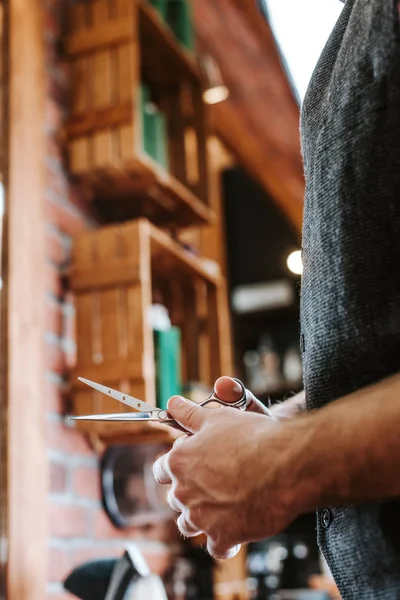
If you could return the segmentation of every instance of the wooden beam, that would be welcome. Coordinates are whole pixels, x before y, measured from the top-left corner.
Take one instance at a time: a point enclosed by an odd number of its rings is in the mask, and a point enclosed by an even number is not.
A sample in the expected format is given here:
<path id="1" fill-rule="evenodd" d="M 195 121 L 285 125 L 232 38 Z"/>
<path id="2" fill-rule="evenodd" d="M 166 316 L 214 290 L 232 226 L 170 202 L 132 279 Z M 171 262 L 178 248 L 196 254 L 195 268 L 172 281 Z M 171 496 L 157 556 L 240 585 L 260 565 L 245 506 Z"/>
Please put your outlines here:
<path id="1" fill-rule="evenodd" d="M 226 102 L 213 106 L 213 121 L 217 133 L 242 165 L 271 195 L 272 199 L 276 200 L 278 204 L 295 228 L 297 232 L 301 232 L 302 218 L 302 202 L 293 202 L 293 198 L 302 198 L 303 192 L 301 188 L 293 190 L 290 183 L 285 180 L 285 173 L 279 172 L 265 154 L 265 149 L 253 135 L 248 132 L 239 115 Z"/>
<path id="2" fill-rule="evenodd" d="M 304 188 L 304 180 L 300 150 L 299 127 L 299 108 L 269 25 L 258 10 L 255 0 L 221 0 L 217 3 L 212 0 L 204 0 L 200 3 L 193 3 L 200 52 L 213 55 L 220 68 L 224 82 L 230 90 L 230 96 L 226 101 L 212 107 L 214 130 L 248 173 L 261 185 L 286 215 L 298 234 L 301 229 Z"/>
<path id="3" fill-rule="evenodd" d="M 248 22 L 260 41 L 265 50 L 273 60 L 279 66 L 283 76 L 282 80 L 286 85 L 287 97 L 291 100 L 293 109 L 296 113 L 299 112 L 299 105 L 293 89 L 291 85 L 276 44 L 272 30 L 268 22 L 262 14 L 255 0 L 232 0 Z"/>
<path id="4" fill-rule="evenodd" d="M 45 273 L 43 175 L 44 140 L 43 117 L 44 67 L 43 44 L 42 3 L 38 0 L 10 0 L 7 5 L 6 33 L 9 41 L 7 49 L 8 103 L 6 136 L 8 148 L 4 173 L 7 203 L 5 224 L 8 243 L 3 263 L 5 284 L 3 290 L 6 303 L 5 324 L 8 346 L 6 370 L 1 373 L 5 380 L 7 395 L 7 415 L 6 440 L 2 439 L 2 447 L 6 449 L 7 473 L 7 487 L 6 502 L 8 526 L 7 598 L 22 600 L 42 599 L 46 597 L 47 557 L 47 472 L 46 468 L 44 384 L 44 307 Z"/>

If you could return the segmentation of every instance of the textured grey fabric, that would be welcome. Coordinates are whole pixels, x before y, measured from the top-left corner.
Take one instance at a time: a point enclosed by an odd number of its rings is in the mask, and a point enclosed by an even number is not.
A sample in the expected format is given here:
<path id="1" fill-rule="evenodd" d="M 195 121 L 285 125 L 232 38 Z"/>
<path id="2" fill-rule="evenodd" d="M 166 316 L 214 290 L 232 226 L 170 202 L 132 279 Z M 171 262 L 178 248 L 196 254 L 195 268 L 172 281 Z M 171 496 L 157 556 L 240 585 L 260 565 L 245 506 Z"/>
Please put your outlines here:
<path id="1" fill-rule="evenodd" d="M 316 408 L 367 385 L 400 371 L 400 47 L 397 9 L 392 0 L 347 0 L 341 15 L 316 68 L 303 105 L 301 131 L 306 180 L 306 190 L 303 229 L 303 256 L 304 268 L 301 299 L 301 322 L 305 388 L 308 408 Z M 344 600 L 400 600 L 400 501 L 385 504 L 330 508 L 332 519 L 326 530 L 320 525 L 322 510 L 318 514 L 318 541 L 336 580 Z"/>

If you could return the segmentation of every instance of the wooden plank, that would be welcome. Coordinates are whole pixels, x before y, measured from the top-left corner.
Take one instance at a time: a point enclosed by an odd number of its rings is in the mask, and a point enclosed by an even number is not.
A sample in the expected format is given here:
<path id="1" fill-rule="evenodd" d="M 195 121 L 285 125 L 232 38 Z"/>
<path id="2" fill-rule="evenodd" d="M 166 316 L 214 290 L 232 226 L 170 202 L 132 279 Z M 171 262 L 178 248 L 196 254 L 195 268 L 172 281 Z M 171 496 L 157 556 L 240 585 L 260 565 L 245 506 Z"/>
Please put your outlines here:
<path id="1" fill-rule="evenodd" d="M 115 4 L 116 13 L 118 18 L 121 19 L 129 18 L 132 14 L 135 7 L 133 6 L 137 3 L 136 2 L 132 2 L 132 0 L 114 0 Z"/>
<path id="2" fill-rule="evenodd" d="M 133 39 L 132 24 L 130 20 L 119 20 L 117 21 L 111 21 L 97 27 L 71 34 L 68 38 L 67 43 L 67 52 L 71 57 L 89 53 L 104 48 L 108 48 Z"/>
<path id="3" fill-rule="evenodd" d="M 85 56 L 86 57 L 80 57 L 73 61 L 72 62 L 72 113 L 75 114 L 85 113 L 88 109 L 90 104 L 89 100 L 90 90 L 88 85 L 90 77 L 90 63 L 89 58 Z"/>
<path id="4" fill-rule="evenodd" d="M 296 189 L 288 187 L 284 179 L 266 159 L 265 149 L 246 127 L 246 125 L 232 106 L 225 102 L 212 107 L 213 120 L 217 132 L 228 148 L 250 175 L 256 179 L 267 192 L 269 196 L 276 201 L 298 233 L 301 232 L 303 207 L 302 200 L 304 191 L 301 178 Z"/>
<path id="5" fill-rule="evenodd" d="M 120 103 L 132 101 L 134 89 L 133 72 L 133 63 L 134 59 L 133 52 L 134 45 L 131 43 L 125 44 L 119 46 L 116 51 L 117 57 L 117 71 L 118 93 L 118 98 Z"/>
<path id="6" fill-rule="evenodd" d="M 80 292 L 94 288 L 104 288 L 111 287 L 116 285 L 131 284 L 135 283 L 140 280 L 140 273 L 138 265 L 135 259 L 127 259 L 123 260 L 110 260 L 107 264 L 95 269 L 93 267 L 85 268 L 77 268 L 71 272 L 71 281 L 72 287 L 75 292 Z"/>
<path id="7" fill-rule="evenodd" d="M 189 274 L 195 275 L 208 282 L 216 284 L 219 280 L 219 276 L 209 271 L 204 265 L 201 259 L 187 252 L 166 233 L 153 225 L 150 225 L 152 251 L 153 257 L 159 254 L 163 255 L 167 254 L 170 258 L 170 262 L 174 261 L 175 267 L 178 271 L 185 271 Z"/>
<path id="8" fill-rule="evenodd" d="M 112 133 L 110 129 L 106 129 L 97 133 L 93 135 L 92 146 L 92 165 L 95 167 L 104 167 L 108 165 L 112 165 L 113 163 L 112 156 L 113 158 L 113 144 Z"/>
<path id="9" fill-rule="evenodd" d="M 134 140 L 133 127 L 130 123 L 129 125 L 124 125 L 119 128 L 119 156 L 121 160 L 128 160 L 133 158 L 134 146 Z"/>
<path id="10" fill-rule="evenodd" d="M 87 2 L 74 2 L 69 4 L 68 11 L 68 29 L 75 32 L 80 31 L 88 26 L 88 10 L 89 8 Z"/>
<path id="11" fill-rule="evenodd" d="M 148 319 L 149 312 L 152 302 L 152 284 L 151 263 L 150 230 L 147 222 L 142 220 L 132 225 L 132 233 L 137 241 L 138 254 L 136 258 L 139 265 L 139 276 L 140 286 L 130 286 L 127 291 L 128 317 L 128 341 L 129 355 L 133 363 L 141 365 L 145 387 L 145 400 L 151 404 L 156 405 L 155 380 L 154 353 L 153 334 Z"/>
<path id="12" fill-rule="evenodd" d="M 90 72 L 92 80 L 91 93 L 91 110 L 109 108 L 112 104 L 112 83 L 113 79 L 112 68 L 112 56 L 113 48 L 107 48 L 96 51 L 90 56 L 91 67 Z M 93 164 L 94 167 L 106 166 L 112 164 L 113 158 L 113 145 L 112 132 L 110 128 L 105 128 L 100 130 L 95 130 L 92 140 Z M 107 24 L 108 16 L 108 5 L 107 0 L 96 0 L 91 3 L 92 13 L 92 22 L 93 28 L 97 29 Z"/>
<path id="13" fill-rule="evenodd" d="M 87 366 L 78 362 L 76 367 L 72 370 L 71 377 L 73 382 L 75 382 L 74 388 L 76 388 L 76 379 L 79 377 L 83 377 L 100 383 L 114 380 L 114 381 L 126 379 L 127 373 L 132 381 L 143 381 L 143 372 L 141 363 L 138 361 L 132 361 L 130 357 L 129 359 L 123 361 L 121 360 L 102 364 Z"/>
<path id="14" fill-rule="evenodd" d="M 183 291 L 183 304 L 182 308 L 184 313 L 181 329 L 182 333 L 182 368 L 183 380 L 189 382 L 195 382 L 200 381 L 199 364 L 199 325 L 197 311 L 197 297 L 195 288 L 193 282 L 188 282 Z"/>
<path id="15" fill-rule="evenodd" d="M 131 102 L 127 102 L 106 108 L 87 110 L 79 114 L 75 114 L 66 127 L 67 135 L 70 139 L 78 138 L 82 136 L 91 134 L 103 129 L 115 127 L 124 124 L 130 124 L 132 120 L 133 107 Z"/>
<path id="16" fill-rule="evenodd" d="M 76 314 L 77 351 L 77 363 L 83 365 L 91 365 L 93 362 L 93 355 L 94 351 L 93 344 L 93 299 L 92 292 L 81 294 L 75 298 Z"/>
<path id="17" fill-rule="evenodd" d="M 69 166 L 73 174 L 80 174 L 89 171 L 91 166 L 91 162 L 90 147 L 88 139 L 85 137 L 83 137 L 72 141 L 69 146 Z"/>
<path id="18" fill-rule="evenodd" d="M 108 21 L 109 13 L 109 6 L 107 0 L 93 0 L 90 4 L 92 15 L 92 25 L 95 26 L 102 23 L 106 23 Z"/>
<path id="19" fill-rule="evenodd" d="M 90 104 L 90 85 L 91 81 L 90 62 L 86 56 L 72 62 L 72 113 L 84 113 L 89 110 Z M 69 144 L 69 164 L 71 171 L 75 174 L 83 173 L 89 170 L 91 165 L 90 144 L 84 131 L 78 138 Z"/>
<path id="20" fill-rule="evenodd" d="M 8 353 L 6 366 L 2 351 L 2 391 L 7 393 L 7 414 L 6 437 L 1 440 L 7 463 L 7 488 L 1 490 L 0 497 L 6 501 L 8 535 L 8 557 L 6 598 L 24 600 L 46 597 L 48 538 L 48 502 L 47 451 L 44 432 L 45 420 L 44 357 L 45 305 L 44 300 L 46 256 L 44 245 L 45 234 L 44 230 L 45 218 L 43 158 L 45 153 L 43 122 L 45 81 L 44 76 L 43 27 L 43 4 L 37 0 L 31 0 L 27 3 L 17 0 L 10 0 L 7 4 L 8 45 L 6 49 L 8 68 L 8 91 L 7 139 L 4 143 L 8 150 L 3 172 L 8 206 L 6 228 L 8 246 L 4 259 L 2 299 L 8 304 L 1 330 L 6 332 L 8 343 Z"/>
<path id="21" fill-rule="evenodd" d="M 207 141 L 209 133 L 209 116 L 207 110 L 208 108 L 205 104 L 202 98 L 201 87 L 198 85 L 192 85 L 193 105 L 193 127 L 195 131 L 197 147 L 197 159 L 198 181 L 193 190 L 197 196 L 209 204 L 208 188 L 209 176 L 209 158 L 207 145 Z"/>

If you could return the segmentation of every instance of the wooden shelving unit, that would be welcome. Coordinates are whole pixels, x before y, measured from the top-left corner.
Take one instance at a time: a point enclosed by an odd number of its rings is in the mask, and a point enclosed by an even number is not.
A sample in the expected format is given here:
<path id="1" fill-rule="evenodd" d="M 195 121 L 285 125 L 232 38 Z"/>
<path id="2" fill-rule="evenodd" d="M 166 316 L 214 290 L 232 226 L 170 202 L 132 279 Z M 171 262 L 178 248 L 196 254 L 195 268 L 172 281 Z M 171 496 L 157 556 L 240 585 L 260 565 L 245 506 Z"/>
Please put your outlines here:
<path id="1" fill-rule="evenodd" d="M 203 85 L 201 71 L 195 57 L 180 44 L 147 0 L 77 0 L 69 6 L 69 30 L 66 46 L 72 73 L 71 114 L 66 128 L 70 171 L 107 225 L 80 235 L 75 239 L 70 283 L 75 297 L 77 329 L 77 359 L 71 377 L 71 412 L 77 415 L 130 410 L 76 380 L 81 376 L 129 393 L 156 406 L 155 356 L 149 310 L 156 297 L 167 307 L 172 321 L 181 331 L 182 382 L 199 382 L 210 389 L 219 375 L 232 374 L 232 354 L 222 235 L 219 177 L 222 166 L 214 155 L 211 169 L 208 165 L 209 140 L 206 110 L 202 100 Z M 131 443 L 153 440 L 172 442 L 179 432 L 161 425 L 89 422 L 77 422 L 77 427 L 104 444 Z M 165 118 L 168 143 L 165 164 L 145 151 L 146 141 L 143 111 L 143 83 L 151 92 L 151 101 Z M 240 556 L 217 568 L 215 583 L 217 600 L 247 600 L 245 581 L 245 554 L 244 550 Z M 199 242 L 199 255 L 191 253 L 165 232 L 168 227 L 184 239 L 182 227 L 191 226 L 188 238 Z"/>
<path id="2" fill-rule="evenodd" d="M 210 224 L 215 216 L 208 202 L 208 175 L 206 146 L 207 122 L 202 95 L 203 86 L 201 72 L 193 55 L 182 47 L 151 5 L 145 0 L 117 0 L 113 3 L 102 0 L 78 0 L 70 5 L 69 33 L 66 43 L 72 74 L 72 104 L 70 117 L 66 130 L 69 143 L 69 161 L 71 174 L 85 187 L 88 195 L 105 221 L 120 221 L 143 216 L 158 224 L 180 226 Z M 141 89 L 143 84 L 152 92 L 152 102 L 164 117 L 167 134 L 167 165 L 154 161 L 145 150 Z"/>
<path id="3" fill-rule="evenodd" d="M 174 324 L 182 331 L 182 368 L 184 381 L 200 381 L 210 386 L 223 373 L 230 370 L 230 348 L 223 342 L 229 334 L 229 318 L 225 309 L 226 289 L 223 277 L 210 272 L 201 258 L 191 255 L 165 233 L 146 220 L 142 219 L 120 225 L 108 226 L 81 234 L 75 240 L 71 278 L 71 285 L 75 295 L 77 322 L 77 364 L 72 374 L 73 410 L 76 415 L 104 412 L 125 412 L 126 407 L 84 386 L 76 378 L 81 376 L 127 392 L 156 406 L 153 334 L 148 318 L 154 288 L 163 294 L 163 300 L 168 307 Z M 124 437 L 128 431 L 142 434 L 149 429 L 137 425 L 79 422 L 79 427 L 108 439 Z M 163 428 L 156 431 L 173 434 L 172 430 Z"/>

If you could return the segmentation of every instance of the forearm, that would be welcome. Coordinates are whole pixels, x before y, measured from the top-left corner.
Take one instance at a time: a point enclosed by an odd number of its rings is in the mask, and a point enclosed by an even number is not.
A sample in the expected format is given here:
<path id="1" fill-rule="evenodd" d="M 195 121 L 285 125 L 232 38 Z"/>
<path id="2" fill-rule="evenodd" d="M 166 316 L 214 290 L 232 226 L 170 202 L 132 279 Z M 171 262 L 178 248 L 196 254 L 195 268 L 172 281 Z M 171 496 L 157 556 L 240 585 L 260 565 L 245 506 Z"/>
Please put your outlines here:
<path id="1" fill-rule="evenodd" d="M 286 400 L 273 405 L 271 409 L 274 416 L 276 418 L 279 420 L 288 419 L 292 419 L 298 415 L 305 412 L 306 408 L 305 395 L 304 391 L 301 392 Z"/>
<path id="2" fill-rule="evenodd" d="M 325 506 L 331 506 L 383 500 L 400 496 L 400 374 L 335 402 L 322 409 L 288 423 L 281 425 L 288 428 L 287 434 L 292 441 L 287 452 L 285 469 L 292 492 L 288 491 L 292 496 L 290 501 L 298 504 L 299 513 Z"/>

